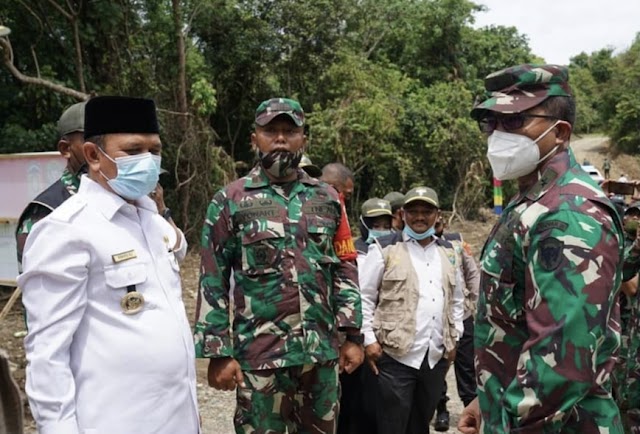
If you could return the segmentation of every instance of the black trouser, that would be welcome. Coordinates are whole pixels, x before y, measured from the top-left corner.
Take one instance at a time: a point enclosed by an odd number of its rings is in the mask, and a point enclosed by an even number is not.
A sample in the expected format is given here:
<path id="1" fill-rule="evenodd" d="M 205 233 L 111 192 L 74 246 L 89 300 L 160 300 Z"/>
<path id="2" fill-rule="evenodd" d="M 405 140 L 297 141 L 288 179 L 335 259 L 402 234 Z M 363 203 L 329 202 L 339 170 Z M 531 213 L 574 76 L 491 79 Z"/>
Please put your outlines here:
<path id="1" fill-rule="evenodd" d="M 476 382 L 474 362 L 474 347 L 473 343 L 474 327 L 473 317 L 471 316 L 464 321 L 464 331 L 463 335 L 459 341 L 454 364 L 458 394 L 465 407 L 476 397 Z M 447 385 L 445 381 L 441 399 L 438 405 L 438 412 L 444 411 L 448 399 L 447 394 Z"/>
<path id="2" fill-rule="evenodd" d="M 337 434 L 375 434 L 372 427 L 368 426 L 370 420 L 365 413 L 364 401 L 367 395 L 367 391 L 363 383 L 367 374 L 364 370 L 368 369 L 366 362 L 350 374 L 343 372 L 340 376 L 341 391 L 340 406 L 340 410 L 338 419 Z"/>
<path id="3" fill-rule="evenodd" d="M 435 410 L 444 385 L 444 380 L 448 367 L 448 361 L 443 358 L 431 369 L 428 363 L 428 352 L 419 369 L 414 369 L 399 362 L 384 353 L 377 363 L 379 375 L 375 377 L 377 389 L 376 400 L 376 418 L 378 434 L 422 434 L 429 433 L 429 424 Z"/>

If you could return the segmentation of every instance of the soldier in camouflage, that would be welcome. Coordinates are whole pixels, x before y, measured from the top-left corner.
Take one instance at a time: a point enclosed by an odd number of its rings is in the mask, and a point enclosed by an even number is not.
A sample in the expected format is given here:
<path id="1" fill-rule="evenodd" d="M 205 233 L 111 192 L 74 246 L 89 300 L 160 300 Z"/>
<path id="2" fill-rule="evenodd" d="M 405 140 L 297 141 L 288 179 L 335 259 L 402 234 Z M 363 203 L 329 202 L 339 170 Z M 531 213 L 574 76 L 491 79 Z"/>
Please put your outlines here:
<path id="1" fill-rule="evenodd" d="M 76 193 L 79 187 L 81 174 L 85 172 L 85 160 L 82 153 L 84 124 L 84 113 L 85 101 L 71 106 L 64 111 L 57 124 L 57 128 L 60 138 L 57 145 L 59 152 L 69 161 L 59 180 L 55 182 L 28 204 L 19 219 L 16 231 L 17 257 L 20 269 L 21 270 L 22 255 L 26 240 L 34 224 L 45 217 L 67 199 Z"/>
<path id="2" fill-rule="evenodd" d="M 623 222 L 625 233 L 625 261 L 623 271 L 623 280 L 620 293 L 621 329 L 621 344 L 619 357 L 614 372 L 614 395 L 620 409 L 626 433 L 640 433 L 640 294 L 638 294 L 638 273 L 640 269 L 640 251 L 633 248 L 637 235 L 640 218 L 640 202 L 635 202 L 628 207 L 624 214 Z"/>
<path id="3" fill-rule="evenodd" d="M 339 407 L 338 371 L 351 372 L 362 363 L 361 304 L 354 261 L 339 260 L 334 247 L 342 215 L 342 208 L 336 191 L 298 168 L 306 140 L 303 130 L 304 112 L 297 101 L 276 97 L 261 103 L 256 111 L 255 128 L 250 140 L 258 153 L 259 163 L 249 174 L 216 193 L 208 208 L 202 236 L 202 260 L 195 335 L 197 357 L 210 358 L 208 375 L 210 386 L 225 390 L 236 389 L 237 405 L 234 421 L 236 433 L 264 432 L 277 433 L 334 433 Z M 229 299 L 229 281 L 232 275 L 235 281 L 232 304 Z M 347 338 L 343 345 L 338 344 L 338 330 L 346 331 Z"/>
<path id="4" fill-rule="evenodd" d="M 623 432 L 620 413 L 611 393 L 611 376 L 620 342 L 619 315 L 616 301 L 621 278 L 621 257 L 623 253 L 622 227 L 615 210 L 602 191 L 577 162 L 568 144 L 575 118 L 575 105 L 569 85 L 567 67 L 551 65 L 520 65 L 490 74 L 485 81 L 488 98 L 474 107 L 471 114 L 488 137 L 488 156 L 495 177 L 502 180 L 517 179 L 519 192 L 507 207 L 489 236 L 481 256 L 481 282 L 474 342 L 475 347 L 478 396 L 463 412 L 458 428 L 464 433 L 556 433 L 581 434 L 602 433 L 617 434 Z"/>

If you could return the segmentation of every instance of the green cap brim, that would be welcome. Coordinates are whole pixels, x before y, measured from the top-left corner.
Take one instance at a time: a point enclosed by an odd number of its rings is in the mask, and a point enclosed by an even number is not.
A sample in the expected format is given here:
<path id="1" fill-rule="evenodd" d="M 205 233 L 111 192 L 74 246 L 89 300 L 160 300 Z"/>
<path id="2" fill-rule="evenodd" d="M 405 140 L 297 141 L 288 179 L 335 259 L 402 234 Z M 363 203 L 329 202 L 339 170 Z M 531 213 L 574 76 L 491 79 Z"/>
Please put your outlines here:
<path id="1" fill-rule="evenodd" d="M 373 209 L 368 211 L 367 212 L 363 217 L 368 218 L 370 218 L 382 216 L 387 216 L 392 217 L 393 215 L 391 211 L 387 209 L 381 208 L 377 209 Z"/>
<path id="2" fill-rule="evenodd" d="M 417 196 L 405 200 L 404 204 L 405 208 L 407 204 L 417 201 L 423 201 L 438 208 L 439 208 L 439 204 L 431 198 L 424 196 Z"/>

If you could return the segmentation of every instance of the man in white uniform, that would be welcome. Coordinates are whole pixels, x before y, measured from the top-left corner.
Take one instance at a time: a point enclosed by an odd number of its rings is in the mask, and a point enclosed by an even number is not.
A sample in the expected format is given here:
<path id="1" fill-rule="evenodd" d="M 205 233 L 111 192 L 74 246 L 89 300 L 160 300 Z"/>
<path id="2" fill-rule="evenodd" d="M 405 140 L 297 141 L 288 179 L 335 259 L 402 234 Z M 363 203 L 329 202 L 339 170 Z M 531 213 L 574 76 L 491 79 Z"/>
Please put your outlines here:
<path id="1" fill-rule="evenodd" d="M 117 97 L 97 97 L 87 103 L 85 111 L 85 140 L 83 150 L 88 166 L 88 174 L 82 177 L 79 191 L 33 227 L 24 251 L 24 272 L 17 280 L 23 291 L 29 332 L 24 342 L 28 361 L 26 389 L 32 412 L 40 433 L 47 434 L 198 434 L 199 422 L 196 393 L 194 348 L 182 298 L 178 261 L 186 253 L 186 242 L 182 233 L 159 215 L 154 201 L 147 196 L 157 185 L 161 150 L 155 106 L 152 100 Z"/>

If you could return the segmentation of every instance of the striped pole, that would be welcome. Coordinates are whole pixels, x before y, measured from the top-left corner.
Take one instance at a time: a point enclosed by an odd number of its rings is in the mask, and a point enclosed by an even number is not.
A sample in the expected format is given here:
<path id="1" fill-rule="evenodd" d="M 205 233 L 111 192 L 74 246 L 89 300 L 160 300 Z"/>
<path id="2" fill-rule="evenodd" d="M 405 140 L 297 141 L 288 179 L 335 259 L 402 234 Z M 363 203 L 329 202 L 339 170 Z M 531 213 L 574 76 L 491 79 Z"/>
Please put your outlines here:
<path id="1" fill-rule="evenodd" d="M 503 210 L 502 182 L 494 177 L 493 181 L 494 203 L 494 213 L 497 215 L 501 215 Z"/>

